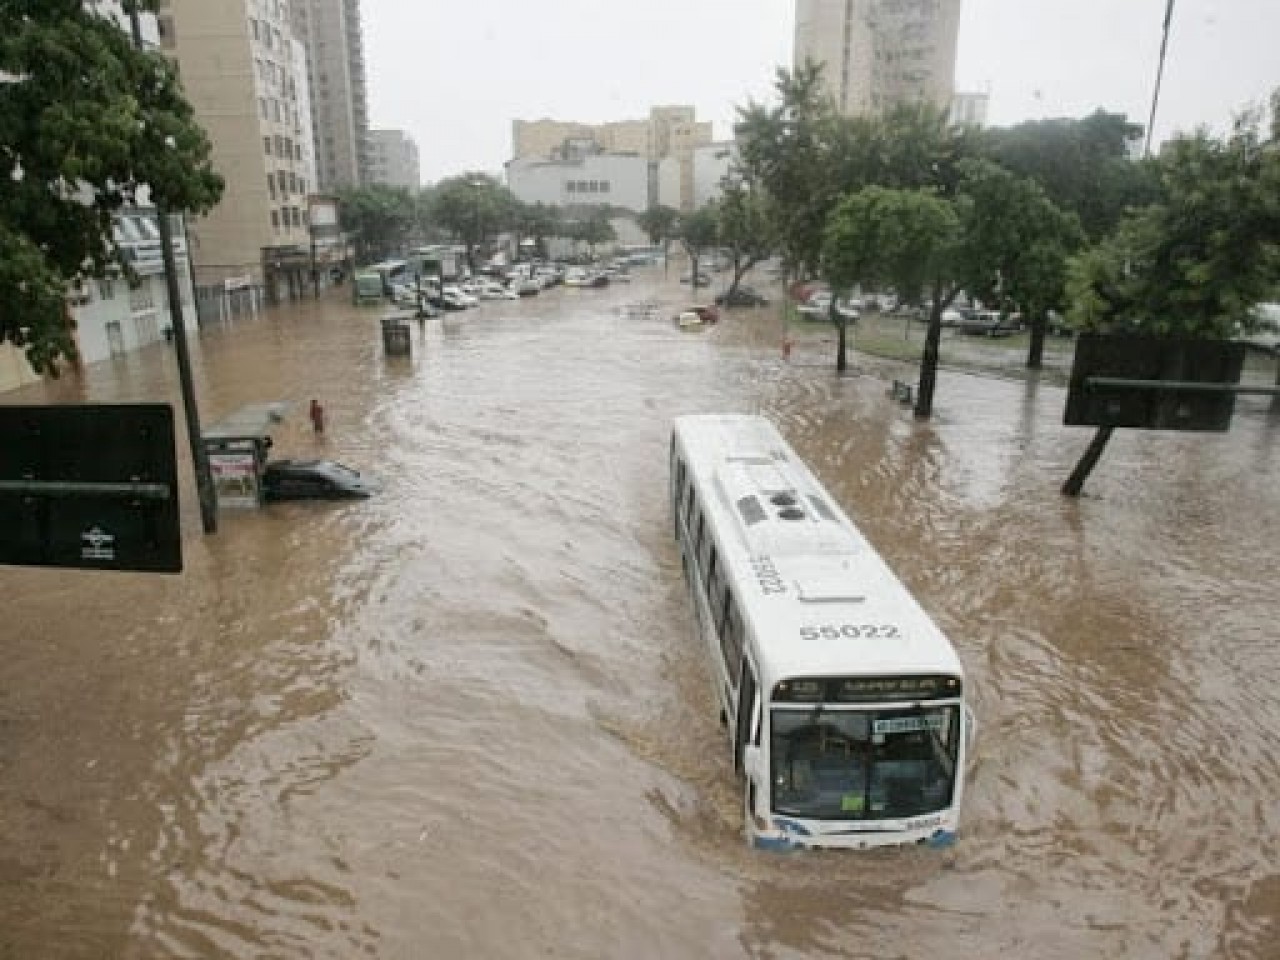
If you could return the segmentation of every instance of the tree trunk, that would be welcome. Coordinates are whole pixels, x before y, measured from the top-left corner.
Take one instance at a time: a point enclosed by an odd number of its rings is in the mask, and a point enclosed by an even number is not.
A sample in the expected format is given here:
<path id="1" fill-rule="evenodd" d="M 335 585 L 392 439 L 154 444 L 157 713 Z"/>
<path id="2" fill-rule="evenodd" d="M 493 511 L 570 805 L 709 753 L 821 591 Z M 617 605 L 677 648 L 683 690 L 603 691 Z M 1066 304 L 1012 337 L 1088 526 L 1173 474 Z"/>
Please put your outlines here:
<path id="1" fill-rule="evenodd" d="M 1276 359 L 1277 367 L 1275 387 L 1280 388 L 1280 344 L 1273 349 L 1273 355 Z M 1280 394 L 1276 394 L 1272 396 L 1270 408 L 1270 412 L 1280 414 Z"/>
<path id="2" fill-rule="evenodd" d="M 1099 428 L 1085 453 L 1062 488 L 1062 495 L 1075 497 L 1080 495 L 1085 481 L 1099 460 L 1106 445 L 1109 440 L 1114 428 L 1109 426 L 1104 426 Z"/>
<path id="3" fill-rule="evenodd" d="M 730 285 L 724 294 L 725 298 L 725 306 L 729 305 L 732 297 L 737 290 L 743 277 L 752 264 L 749 260 L 744 266 L 736 257 L 733 263 L 733 277 Z"/>
<path id="4" fill-rule="evenodd" d="M 838 336 L 837 345 L 836 370 L 838 374 L 843 374 L 847 368 L 847 347 L 846 324 L 844 318 L 837 312 L 838 297 L 833 289 L 828 316 L 829 320 L 836 328 Z"/>
<path id="5" fill-rule="evenodd" d="M 1047 323 L 1046 312 L 1035 309 L 1032 313 L 1032 323 L 1031 334 L 1026 365 L 1028 369 L 1041 369 L 1043 365 L 1043 354 Z"/>
<path id="6" fill-rule="evenodd" d="M 944 304 L 941 290 L 935 286 L 931 301 L 929 323 L 922 358 L 914 414 L 917 419 L 927 419 L 931 416 L 940 349 L 941 329 L 941 320 Z"/>

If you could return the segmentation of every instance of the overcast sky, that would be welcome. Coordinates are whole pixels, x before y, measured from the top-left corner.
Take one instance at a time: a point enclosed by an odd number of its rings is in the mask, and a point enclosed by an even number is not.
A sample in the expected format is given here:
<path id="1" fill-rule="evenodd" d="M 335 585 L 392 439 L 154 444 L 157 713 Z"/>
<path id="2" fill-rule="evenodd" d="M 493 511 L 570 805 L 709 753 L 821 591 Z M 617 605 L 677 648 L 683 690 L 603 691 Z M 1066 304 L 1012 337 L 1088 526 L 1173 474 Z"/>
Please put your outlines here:
<path id="1" fill-rule="evenodd" d="M 511 120 L 548 118 L 592 123 L 645 117 L 653 104 L 693 104 L 700 119 L 713 121 L 717 138 L 729 138 L 736 108 L 751 99 L 770 100 L 776 67 L 791 65 L 795 0 L 470 0 L 461 4 L 420 0 L 363 0 L 362 7 L 371 126 L 406 129 L 419 144 L 424 183 L 467 170 L 500 172 L 511 151 Z M 957 68 L 957 89 L 987 92 L 991 97 L 989 121 L 996 126 L 1043 116 L 1080 116 L 1100 107 L 1124 113 L 1145 124 L 1150 108 L 1166 0 L 964 0 Z M 1174 130 L 1206 125 L 1220 131 L 1240 107 L 1262 101 L 1280 82 L 1280 0 L 1178 0 L 1155 133 L 1160 140 Z"/>

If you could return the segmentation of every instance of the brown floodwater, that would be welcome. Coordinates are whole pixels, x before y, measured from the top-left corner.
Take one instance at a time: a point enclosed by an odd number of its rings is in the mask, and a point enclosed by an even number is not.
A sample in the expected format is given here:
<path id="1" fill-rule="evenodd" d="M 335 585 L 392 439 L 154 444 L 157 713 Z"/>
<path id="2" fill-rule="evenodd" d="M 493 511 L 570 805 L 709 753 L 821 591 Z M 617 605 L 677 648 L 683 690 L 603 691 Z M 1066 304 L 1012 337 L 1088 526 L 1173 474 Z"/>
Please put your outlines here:
<path id="1" fill-rule="evenodd" d="M 1280 958 L 1280 659 L 1276 651 L 1280 422 L 1259 398 L 1242 399 L 1230 434 L 1195 436 L 1119 431 L 1078 501 L 1058 494 L 1090 432 L 1062 426 L 1062 387 L 942 371 L 933 420 L 919 424 L 885 390 L 904 368 L 856 355 L 850 375 L 834 376 L 828 343 L 802 342 L 786 364 L 772 311 L 742 311 L 709 331 L 681 332 L 670 321 L 679 285 L 640 281 L 602 291 L 557 290 L 415 325 L 412 360 L 383 358 L 375 310 L 356 311 L 340 295 L 203 330 L 193 347 L 202 418 L 209 424 L 245 403 L 287 399 L 296 405 L 276 436 L 277 454 L 326 454 L 379 477 L 384 492 L 366 503 L 281 505 L 222 516 L 218 534 L 204 537 L 184 471 L 185 572 L 177 576 L 0 568 L 0 958 L 702 958 L 741 957 Z M 741 803 L 698 649 L 666 508 L 666 455 L 672 416 L 707 411 L 757 411 L 771 416 L 959 647 L 980 723 L 959 841 L 953 848 L 775 855 L 747 850 L 740 831 Z M 161 345 L 90 369 L 84 380 L 6 394 L 2 402 L 178 400 L 173 350 Z M 329 410 L 326 434 L 312 435 L 305 408 L 314 396 Z M 666 305 L 649 317 L 625 308 L 648 297 Z"/>

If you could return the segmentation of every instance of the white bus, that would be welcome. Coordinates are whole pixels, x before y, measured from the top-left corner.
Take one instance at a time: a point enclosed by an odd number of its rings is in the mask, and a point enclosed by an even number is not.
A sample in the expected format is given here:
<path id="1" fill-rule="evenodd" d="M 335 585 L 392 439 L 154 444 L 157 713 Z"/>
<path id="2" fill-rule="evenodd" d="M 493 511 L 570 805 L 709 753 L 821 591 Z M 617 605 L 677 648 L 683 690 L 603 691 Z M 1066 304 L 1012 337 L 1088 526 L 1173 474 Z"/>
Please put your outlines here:
<path id="1" fill-rule="evenodd" d="M 768 420 L 750 415 L 701 415 L 676 418 L 671 447 L 671 494 L 675 528 L 701 640 L 710 658 L 712 681 L 730 737 L 735 768 L 745 779 L 745 819 L 748 838 L 758 848 L 864 847 L 912 843 L 948 846 L 956 836 L 972 715 L 965 703 L 962 666 L 949 641 Z"/>

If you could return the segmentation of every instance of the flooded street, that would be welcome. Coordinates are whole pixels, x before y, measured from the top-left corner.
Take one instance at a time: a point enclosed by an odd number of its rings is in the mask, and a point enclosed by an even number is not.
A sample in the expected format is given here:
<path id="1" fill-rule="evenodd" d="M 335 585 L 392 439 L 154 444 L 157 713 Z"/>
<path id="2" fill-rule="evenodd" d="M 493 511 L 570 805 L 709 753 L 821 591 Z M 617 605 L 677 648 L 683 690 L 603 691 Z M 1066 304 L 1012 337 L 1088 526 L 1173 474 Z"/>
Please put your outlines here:
<path id="1" fill-rule="evenodd" d="M 253 513 L 222 512 L 217 536 L 202 537 L 189 469 L 182 477 L 185 571 L 180 577 L 0 568 L 5 595 L 0 710 L 0 958 L 721 958 L 746 957 L 1259 958 L 1280 957 L 1280 659 L 1275 651 L 1280 532 L 1280 423 L 1261 398 L 1241 398 L 1232 432 L 1222 435 L 1117 433 L 1079 502 L 1058 493 L 1092 431 L 1062 427 L 1062 388 L 942 371 L 933 421 L 919 425 L 886 391 L 907 368 L 855 354 L 852 375 L 835 377 L 829 344 L 805 343 L 783 364 L 776 313 L 745 310 L 707 331 L 680 331 L 670 322 L 682 290 L 657 276 L 601 291 L 561 289 L 415 324 L 412 360 L 383 358 L 375 309 L 356 310 L 338 295 L 204 330 L 192 346 L 202 418 L 208 425 L 247 403 L 289 399 L 295 406 L 275 438 L 276 455 L 327 455 L 378 477 L 384 492 L 365 503 L 281 504 Z M 742 804 L 693 628 L 666 502 L 669 423 L 679 413 L 764 412 L 776 422 L 958 647 L 980 726 L 956 847 L 781 856 L 748 851 L 739 832 Z M 173 351 L 163 345 L 91 369 L 85 381 L 7 394 L 0 402 L 179 400 Z M 313 436 L 305 411 L 312 396 L 328 408 L 327 433 Z M 667 305 L 647 318 L 624 308 L 651 296 Z"/>

